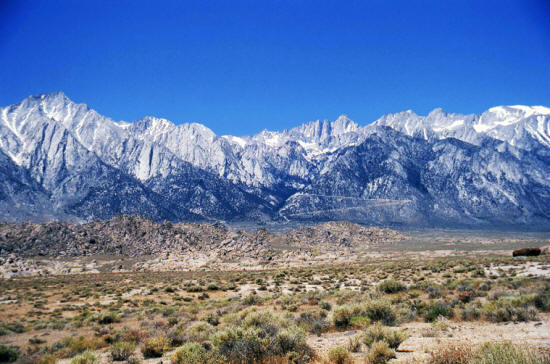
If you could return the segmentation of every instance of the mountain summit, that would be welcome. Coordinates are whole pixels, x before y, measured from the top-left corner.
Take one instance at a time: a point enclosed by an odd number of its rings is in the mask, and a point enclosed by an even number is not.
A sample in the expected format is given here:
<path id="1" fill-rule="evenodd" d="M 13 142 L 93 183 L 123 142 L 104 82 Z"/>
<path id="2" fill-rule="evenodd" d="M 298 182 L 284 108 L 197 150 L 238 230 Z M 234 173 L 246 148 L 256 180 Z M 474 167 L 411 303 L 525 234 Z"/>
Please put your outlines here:
<path id="1" fill-rule="evenodd" d="M 165 119 L 146 117 L 131 123 L 114 121 L 81 104 L 74 103 L 62 92 L 29 97 L 17 104 L 0 109 L 0 218 L 6 220 L 66 220 L 83 221 L 108 218 L 122 213 L 144 215 L 156 220 L 204 220 L 299 221 L 348 219 L 363 223 L 429 225 L 545 224 L 550 218 L 550 109 L 542 106 L 497 106 L 481 114 L 463 115 L 435 109 L 425 117 L 410 111 L 385 115 L 370 125 L 360 126 L 344 114 L 334 121 L 312 121 L 282 132 L 265 130 L 253 136 L 219 136 L 203 125 L 194 123 L 176 125 Z"/>

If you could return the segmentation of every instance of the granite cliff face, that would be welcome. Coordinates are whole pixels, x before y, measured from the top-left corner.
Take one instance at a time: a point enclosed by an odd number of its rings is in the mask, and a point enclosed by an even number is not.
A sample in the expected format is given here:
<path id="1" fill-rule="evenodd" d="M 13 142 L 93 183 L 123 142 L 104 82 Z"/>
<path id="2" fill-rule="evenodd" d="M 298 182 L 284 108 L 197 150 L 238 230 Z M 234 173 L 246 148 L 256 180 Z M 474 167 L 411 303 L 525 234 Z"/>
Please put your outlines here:
<path id="1" fill-rule="evenodd" d="M 449 114 L 438 108 L 425 117 L 409 111 L 385 115 L 370 125 L 360 126 L 344 115 L 333 121 L 313 121 L 283 132 L 265 131 L 253 136 L 218 136 L 201 124 L 174 124 L 164 119 L 148 117 L 130 123 L 113 121 L 82 104 L 73 103 L 62 92 L 29 97 L 18 104 L 0 109 L 0 219 L 11 221 L 87 221 L 110 218 L 120 214 L 137 214 L 161 221 L 237 220 L 242 221 L 298 221 L 351 220 L 364 223 L 424 225 L 535 225 L 548 223 L 550 195 L 550 109 L 540 106 L 508 106 L 494 107 L 479 115 Z"/>

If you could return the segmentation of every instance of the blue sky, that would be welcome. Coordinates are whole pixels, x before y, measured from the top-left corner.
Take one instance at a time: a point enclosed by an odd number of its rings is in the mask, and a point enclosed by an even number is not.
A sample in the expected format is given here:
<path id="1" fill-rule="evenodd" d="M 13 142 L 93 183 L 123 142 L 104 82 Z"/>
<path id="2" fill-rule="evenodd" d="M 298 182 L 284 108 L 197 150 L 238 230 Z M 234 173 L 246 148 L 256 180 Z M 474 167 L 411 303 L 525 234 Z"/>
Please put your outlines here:
<path id="1" fill-rule="evenodd" d="M 176 122 L 202 122 L 219 134 L 251 134 L 264 129 L 282 130 L 310 120 L 333 119 L 344 112 L 363 126 L 383 114 L 411 109 L 422 115 L 439 106 L 450 112 L 472 113 L 503 104 L 550 105 L 550 2 L 544 0 L 342 1 L 263 1 L 200 1 L 0 0 L 0 105 L 10 105 L 29 95 L 62 90 L 74 101 L 86 103 L 99 112 L 116 120 L 130 121 L 149 115 L 164 117 Z"/>

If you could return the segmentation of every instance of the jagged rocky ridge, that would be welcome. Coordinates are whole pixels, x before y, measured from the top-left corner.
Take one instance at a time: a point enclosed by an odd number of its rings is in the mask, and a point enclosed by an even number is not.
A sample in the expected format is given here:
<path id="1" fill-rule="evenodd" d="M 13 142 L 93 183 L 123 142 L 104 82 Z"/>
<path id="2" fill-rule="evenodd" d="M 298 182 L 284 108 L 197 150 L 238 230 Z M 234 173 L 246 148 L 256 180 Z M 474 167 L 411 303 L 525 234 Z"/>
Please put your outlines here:
<path id="1" fill-rule="evenodd" d="M 404 235 L 392 230 L 358 225 L 347 222 L 330 222 L 316 226 L 300 227 L 285 233 L 273 233 L 261 228 L 251 233 L 243 230 L 234 231 L 221 224 L 201 223 L 157 223 L 150 219 L 139 216 L 120 215 L 112 219 L 81 224 L 60 222 L 32 223 L 0 223 L 0 256 L 33 257 L 75 257 L 105 255 L 111 255 L 128 257 L 157 256 L 161 254 L 173 254 L 186 255 L 198 252 L 205 252 L 229 260 L 239 260 L 249 258 L 268 260 L 282 250 L 299 250 L 325 252 L 335 252 L 344 249 L 363 249 L 376 244 L 385 244 L 405 239 Z"/>
<path id="2" fill-rule="evenodd" d="M 148 117 L 131 123 L 114 121 L 81 104 L 75 104 L 61 92 L 30 97 L 17 104 L 0 109 L 0 219 L 12 221 L 33 220 L 90 221 L 96 219 L 108 219 L 119 214 L 139 214 L 157 221 L 243 220 L 250 221 L 353 220 L 361 223 L 432 225 L 544 225 L 550 217 L 550 108 L 521 106 L 495 107 L 479 115 L 449 114 L 438 108 L 424 118 L 409 111 L 384 116 L 372 124 L 362 127 L 345 116 L 333 121 L 314 121 L 283 132 L 264 131 L 252 137 L 218 136 L 201 124 L 175 124 L 163 119 Z"/>

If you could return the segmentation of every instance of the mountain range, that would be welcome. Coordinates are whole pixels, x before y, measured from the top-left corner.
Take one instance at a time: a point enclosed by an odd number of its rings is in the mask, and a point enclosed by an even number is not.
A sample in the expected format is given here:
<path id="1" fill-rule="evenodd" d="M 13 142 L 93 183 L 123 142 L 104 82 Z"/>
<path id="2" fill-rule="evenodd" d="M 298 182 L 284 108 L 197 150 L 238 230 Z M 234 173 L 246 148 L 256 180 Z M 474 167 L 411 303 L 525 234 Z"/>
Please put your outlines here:
<path id="1" fill-rule="evenodd" d="M 195 123 L 175 124 L 165 119 L 148 117 L 129 123 L 110 119 L 82 104 L 73 103 L 62 91 L 29 97 L 17 104 L 0 108 L 0 219 L 8 221 L 46 221 L 57 220 L 83 222 L 126 214 L 147 216 L 156 221 L 203 221 L 302 222 L 346 220 L 369 224 L 427 226 L 545 226 L 550 220 L 550 109 L 542 106 L 497 106 L 480 114 L 460 115 L 436 109 L 426 116 L 420 116 L 411 111 L 389 114 L 363 127 L 343 115 L 334 121 L 313 121 L 282 132 L 265 130 L 253 136 L 219 136 L 203 125 Z"/>

